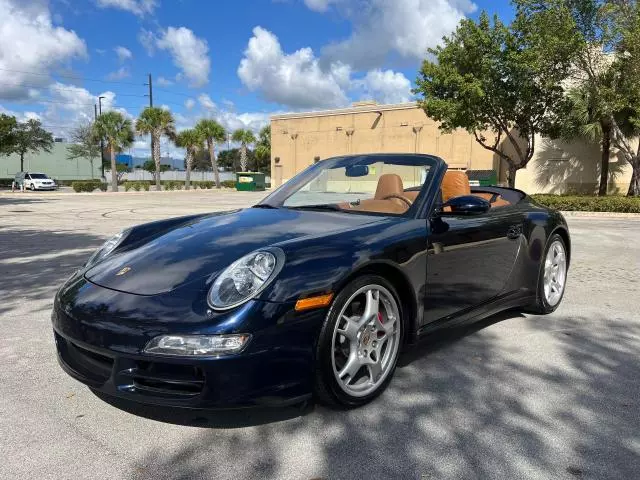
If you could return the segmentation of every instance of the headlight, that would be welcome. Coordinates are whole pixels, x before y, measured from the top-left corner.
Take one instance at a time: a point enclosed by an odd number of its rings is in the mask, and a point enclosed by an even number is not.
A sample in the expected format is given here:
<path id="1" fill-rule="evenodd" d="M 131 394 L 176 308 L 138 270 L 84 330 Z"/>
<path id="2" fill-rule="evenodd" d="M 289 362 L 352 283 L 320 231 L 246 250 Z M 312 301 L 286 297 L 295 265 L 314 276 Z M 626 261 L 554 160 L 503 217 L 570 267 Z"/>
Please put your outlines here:
<path id="1" fill-rule="evenodd" d="M 119 246 L 126 237 L 129 234 L 130 230 L 123 230 L 108 240 L 97 250 L 96 250 L 85 264 L 86 268 L 90 267 L 96 264 L 110 254 L 113 250 Z"/>
<path id="2" fill-rule="evenodd" d="M 231 354 L 240 352 L 246 345 L 250 339 L 250 335 L 246 334 L 230 334 L 228 335 L 166 335 L 153 338 L 147 345 L 144 350 L 147 353 L 164 355 L 187 356 L 218 356 Z"/>
<path id="3" fill-rule="evenodd" d="M 272 247 L 271 249 L 254 252 L 239 259 L 223 271 L 216 279 L 209 292 L 208 299 L 211 307 L 218 310 L 224 310 L 236 307 L 259 294 L 278 274 L 284 263 L 284 251 Z"/>

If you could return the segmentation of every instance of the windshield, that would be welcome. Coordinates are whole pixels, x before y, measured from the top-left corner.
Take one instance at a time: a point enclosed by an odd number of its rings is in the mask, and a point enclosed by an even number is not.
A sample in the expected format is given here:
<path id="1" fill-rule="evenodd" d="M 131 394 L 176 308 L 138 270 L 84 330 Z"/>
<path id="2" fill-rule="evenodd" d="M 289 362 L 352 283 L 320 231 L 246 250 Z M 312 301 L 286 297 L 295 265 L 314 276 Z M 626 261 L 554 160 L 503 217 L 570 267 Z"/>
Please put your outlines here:
<path id="1" fill-rule="evenodd" d="M 46 179 L 50 178 L 46 175 L 41 173 L 31 173 L 29 174 L 31 179 Z"/>
<path id="2" fill-rule="evenodd" d="M 262 202 L 263 205 L 296 209 L 328 209 L 345 212 L 381 213 L 391 215 L 401 215 L 407 213 L 416 202 L 422 190 L 423 185 L 429 181 L 435 170 L 437 159 L 426 155 L 363 155 L 325 160 L 310 167 L 282 186 Z"/>

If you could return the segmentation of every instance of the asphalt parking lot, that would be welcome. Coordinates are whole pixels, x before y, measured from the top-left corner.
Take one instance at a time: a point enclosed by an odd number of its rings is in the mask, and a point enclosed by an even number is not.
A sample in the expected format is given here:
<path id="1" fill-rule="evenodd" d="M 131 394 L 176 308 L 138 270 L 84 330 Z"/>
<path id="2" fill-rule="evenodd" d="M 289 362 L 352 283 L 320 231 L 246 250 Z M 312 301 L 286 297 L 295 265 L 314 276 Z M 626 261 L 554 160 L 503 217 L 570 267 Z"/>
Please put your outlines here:
<path id="1" fill-rule="evenodd" d="M 65 374 L 57 365 L 49 317 L 53 297 L 58 286 L 104 239 L 127 226 L 165 217 L 252 205 L 263 193 L 201 191 L 160 193 L 75 195 L 34 193 L 0 195 L 0 410 L 0 478 L 77 479 L 93 478 L 274 479 L 573 479 L 638 479 L 640 467 L 640 219 L 569 218 L 574 252 L 565 299 L 558 312 L 545 318 L 509 312 L 468 330 L 438 336 L 403 357 L 390 388 L 376 402 L 355 411 L 339 412 L 317 407 L 235 412 L 184 412 L 107 403 Z"/>

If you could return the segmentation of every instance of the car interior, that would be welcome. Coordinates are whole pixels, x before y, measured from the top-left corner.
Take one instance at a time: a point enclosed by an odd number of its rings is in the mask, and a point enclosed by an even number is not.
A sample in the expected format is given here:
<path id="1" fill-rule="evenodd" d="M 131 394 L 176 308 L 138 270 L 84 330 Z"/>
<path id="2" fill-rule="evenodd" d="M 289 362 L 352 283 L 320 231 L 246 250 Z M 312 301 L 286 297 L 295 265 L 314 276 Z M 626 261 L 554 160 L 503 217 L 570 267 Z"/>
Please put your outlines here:
<path id="1" fill-rule="evenodd" d="M 339 205 L 341 209 L 365 212 L 384 213 L 399 215 L 405 213 L 416 200 L 420 192 L 421 188 L 404 189 L 401 177 L 395 173 L 380 175 L 374 198 L 363 200 L 356 204 L 346 202 Z M 472 191 L 467 174 L 463 171 L 450 170 L 446 172 L 441 187 L 441 195 L 443 203 L 453 198 L 468 195 L 476 196 L 489 201 L 492 209 L 512 205 L 512 202 L 503 197 L 500 193 L 489 191 Z"/>

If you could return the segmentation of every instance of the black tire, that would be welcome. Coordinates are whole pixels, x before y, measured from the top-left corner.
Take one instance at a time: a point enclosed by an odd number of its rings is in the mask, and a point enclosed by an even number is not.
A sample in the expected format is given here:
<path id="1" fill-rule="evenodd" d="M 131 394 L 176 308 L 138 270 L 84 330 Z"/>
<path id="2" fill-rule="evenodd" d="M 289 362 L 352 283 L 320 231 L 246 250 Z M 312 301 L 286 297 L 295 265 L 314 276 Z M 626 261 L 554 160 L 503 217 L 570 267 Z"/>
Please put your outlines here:
<path id="1" fill-rule="evenodd" d="M 33 191 L 35 191 L 35 185 L 32 183 L 30 186 L 30 190 Z"/>
<path id="2" fill-rule="evenodd" d="M 397 293 L 392 284 L 382 277 L 375 275 L 364 275 L 355 279 L 345 286 L 335 298 L 328 312 L 321 330 L 316 350 L 316 363 L 314 379 L 314 396 L 318 402 L 331 407 L 345 409 L 359 407 L 373 400 L 385 390 L 392 379 L 403 342 L 404 329 L 402 306 Z M 398 308 L 399 316 L 398 322 L 399 334 L 399 346 L 393 359 L 386 377 L 382 383 L 371 393 L 365 396 L 357 397 L 349 394 L 342 389 L 334 376 L 332 359 L 333 351 L 333 333 L 341 311 L 347 301 L 361 288 L 368 285 L 375 285 L 383 287 L 393 296 Z"/>
<path id="3" fill-rule="evenodd" d="M 537 285 L 536 292 L 536 299 L 535 303 L 527 307 L 524 311 L 531 313 L 541 315 L 546 315 L 555 311 L 561 305 L 566 289 L 566 281 L 559 300 L 555 305 L 550 305 L 546 299 L 544 289 L 545 260 L 552 244 L 557 241 L 562 243 L 566 255 L 568 254 L 566 244 L 562 237 L 558 234 L 553 234 L 548 241 L 543 255 L 541 259 Z M 566 271 L 568 274 L 568 259 L 567 257 Z"/>

